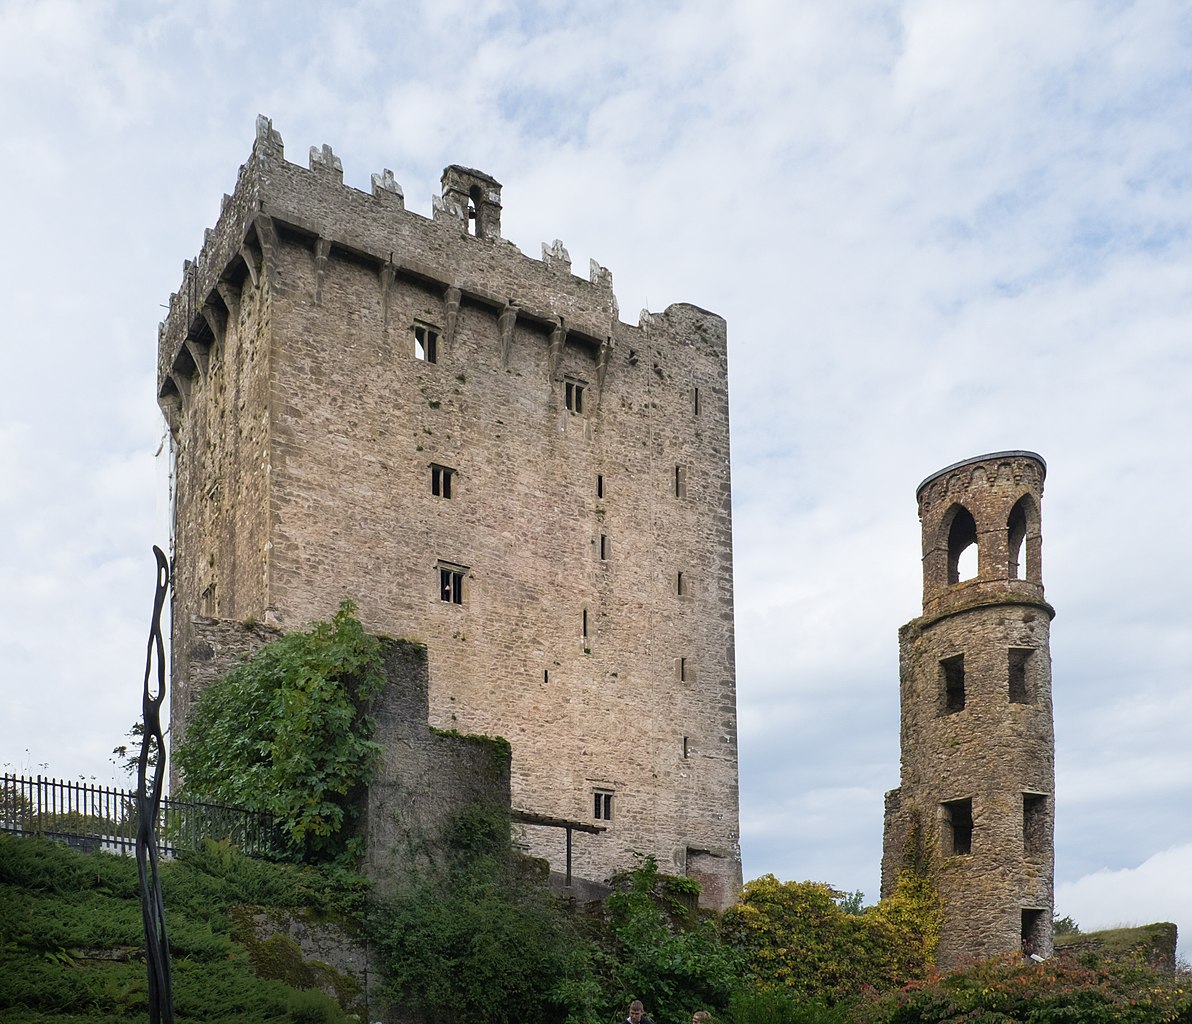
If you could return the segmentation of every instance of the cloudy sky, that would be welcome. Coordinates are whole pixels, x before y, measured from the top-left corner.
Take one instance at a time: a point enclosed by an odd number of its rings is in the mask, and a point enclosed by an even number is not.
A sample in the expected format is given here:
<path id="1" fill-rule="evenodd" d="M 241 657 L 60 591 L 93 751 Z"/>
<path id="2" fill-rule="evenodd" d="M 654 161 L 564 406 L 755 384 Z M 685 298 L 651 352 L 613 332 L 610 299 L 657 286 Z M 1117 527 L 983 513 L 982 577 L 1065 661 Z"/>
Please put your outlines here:
<path id="1" fill-rule="evenodd" d="M 1045 591 L 1057 610 L 1052 637 L 1057 754 L 1057 909 L 1089 927 L 1172 918 L 1192 938 L 1192 536 L 1185 521 L 1192 488 L 1192 17 L 1186 3 L 1041 0 L 738 0 L 501 3 L 494 0 L 303 3 L 0 0 L 0 295 L 0 764 L 7 770 L 114 779 L 108 753 L 136 717 L 154 575 L 150 544 L 165 544 L 166 473 L 154 379 L 157 323 L 251 147 L 256 114 L 270 115 L 291 159 L 304 164 L 309 146 L 331 143 L 352 186 L 367 189 L 371 173 L 392 167 L 410 208 L 427 215 L 445 164 L 479 166 L 504 183 L 502 232 L 530 256 L 557 236 L 580 268 L 592 256 L 611 270 L 624 319 L 685 300 L 725 315 L 730 335 L 743 848 L 746 877 L 813 878 L 877 899 L 884 791 L 898 784 L 897 628 L 921 610 L 916 484 L 945 464 L 994 450 L 1034 449 L 1049 462 L 1043 515 Z"/>

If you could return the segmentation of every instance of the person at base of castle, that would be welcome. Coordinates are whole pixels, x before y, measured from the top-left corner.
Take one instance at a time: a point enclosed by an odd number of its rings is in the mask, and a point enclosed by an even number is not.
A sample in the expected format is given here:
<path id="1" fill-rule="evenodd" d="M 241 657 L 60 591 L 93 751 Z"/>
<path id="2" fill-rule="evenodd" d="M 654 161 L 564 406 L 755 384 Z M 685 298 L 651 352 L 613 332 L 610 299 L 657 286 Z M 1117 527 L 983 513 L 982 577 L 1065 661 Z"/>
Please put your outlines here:
<path id="1" fill-rule="evenodd" d="M 644 1014 L 644 1007 L 642 1001 L 634 999 L 629 1006 L 628 1015 L 623 1024 L 653 1024 L 652 1020 Z"/>

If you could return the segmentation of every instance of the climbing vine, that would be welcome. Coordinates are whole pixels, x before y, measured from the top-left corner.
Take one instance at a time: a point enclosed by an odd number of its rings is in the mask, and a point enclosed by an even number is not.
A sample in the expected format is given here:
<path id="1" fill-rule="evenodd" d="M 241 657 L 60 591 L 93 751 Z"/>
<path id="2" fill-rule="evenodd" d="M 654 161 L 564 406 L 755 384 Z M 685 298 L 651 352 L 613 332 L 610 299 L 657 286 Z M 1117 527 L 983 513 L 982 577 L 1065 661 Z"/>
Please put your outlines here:
<path id="1" fill-rule="evenodd" d="M 330 623 L 313 623 L 309 632 L 293 632 L 271 643 L 202 694 L 192 708 L 185 737 L 175 754 L 188 798 L 244 806 L 279 816 L 290 854 L 308 862 L 350 858 L 357 852 L 349 836 L 366 786 L 375 772 L 381 748 L 371 740 L 374 723 L 367 711 L 368 702 L 384 685 L 380 641 L 368 635 L 355 615 L 355 605 L 345 600 Z"/>

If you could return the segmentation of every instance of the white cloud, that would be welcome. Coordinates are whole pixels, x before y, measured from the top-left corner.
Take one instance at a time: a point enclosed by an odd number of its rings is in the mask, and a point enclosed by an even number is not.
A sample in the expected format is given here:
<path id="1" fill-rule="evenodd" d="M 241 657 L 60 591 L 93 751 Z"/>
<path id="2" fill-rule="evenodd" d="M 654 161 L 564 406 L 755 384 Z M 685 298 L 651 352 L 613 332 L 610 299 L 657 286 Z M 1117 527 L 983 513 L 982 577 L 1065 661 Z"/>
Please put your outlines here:
<path id="1" fill-rule="evenodd" d="M 1102 869 L 1056 887 L 1055 901 L 1058 915 L 1072 917 L 1085 932 L 1110 928 L 1141 925 L 1159 922 L 1174 922 L 1180 932 L 1179 953 L 1186 958 L 1192 929 L 1192 888 L 1187 883 L 1192 874 L 1192 843 L 1163 849 L 1136 866 L 1117 870 Z"/>
<path id="2" fill-rule="evenodd" d="M 1192 654 L 1184 581 L 1192 576 L 1187 529 L 1192 393 L 1192 212 L 1186 131 L 1192 112 L 1192 30 L 1180 4 L 854 2 L 832 3 L 478 3 L 286 5 L 76 3 L 0 4 L 0 98 L 9 117 L 0 146 L 0 183 L 10 197 L 0 274 L 10 287 L 0 347 L 0 761 L 31 757 L 70 774 L 99 772 L 136 710 L 152 572 L 148 543 L 163 540 L 153 453 L 162 434 L 152 395 L 157 320 L 250 148 L 255 114 L 269 114 L 299 164 L 311 145 L 332 144 L 355 188 L 386 165 L 395 169 L 411 208 L 427 215 L 444 164 L 478 165 L 505 183 L 503 231 L 527 253 L 560 236 L 582 274 L 590 255 L 612 270 L 624 317 L 689 300 L 727 317 L 730 343 L 745 868 L 876 892 L 883 790 L 898 785 L 897 627 L 919 613 L 919 538 L 913 489 L 924 476 L 959 458 L 1005 448 L 1034 448 L 1049 460 L 1043 570 L 1058 613 L 1053 629 L 1059 778 L 1057 870 L 1062 881 L 1144 862 L 1159 850 L 1191 840 L 1192 777 L 1186 751 Z"/>

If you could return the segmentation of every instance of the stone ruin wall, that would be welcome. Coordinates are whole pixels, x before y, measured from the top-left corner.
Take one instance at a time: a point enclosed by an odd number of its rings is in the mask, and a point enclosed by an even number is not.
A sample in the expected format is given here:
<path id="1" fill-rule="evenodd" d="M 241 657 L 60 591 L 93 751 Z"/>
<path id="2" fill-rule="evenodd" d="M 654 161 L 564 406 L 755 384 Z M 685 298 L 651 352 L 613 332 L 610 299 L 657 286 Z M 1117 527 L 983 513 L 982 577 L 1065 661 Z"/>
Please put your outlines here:
<path id="1" fill-rule="evenodd" d="M 408 642 L 383 639 L 385 687 L 370 706 L 377 725 L 373 737 L 382 747 L 382 759 L 368 793 L 363 830 L 366 840 L 365 870 L 382 884 L 401 879 L 410 869 L 441 861 L 454 824 L 461 815 L 477 811 L 508 815 L 510 804 L 508 761 L 495 743 L 480 737 L 434 733 L 428 723 L 428 680 L 425 648 Z M 196 616 L 190 625 L 190 646 L 187 652 L 192 684 L 200 691 L 255 655 L 265 645 L 283 634 L 273 627 Z"/>

